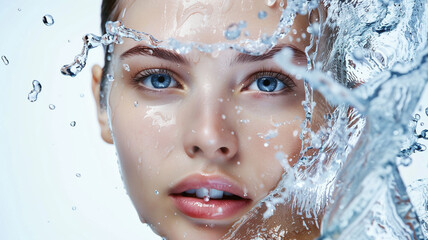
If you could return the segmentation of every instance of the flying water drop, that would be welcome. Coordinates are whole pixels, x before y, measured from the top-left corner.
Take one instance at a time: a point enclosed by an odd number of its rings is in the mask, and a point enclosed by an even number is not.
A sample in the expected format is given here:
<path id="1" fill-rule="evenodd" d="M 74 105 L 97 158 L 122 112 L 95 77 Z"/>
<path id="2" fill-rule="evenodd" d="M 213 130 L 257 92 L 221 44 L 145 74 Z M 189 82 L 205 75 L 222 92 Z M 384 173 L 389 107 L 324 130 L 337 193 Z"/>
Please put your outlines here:
<path id="1" fill-rule="evenodd" d="M 81 176 L 81 174 L 80 173 L 76 173 L 76 177 L 80 178 Z"/>
<path id="2" fill-rule="evenodd" d="M 1 56 L 1 58 L 4 64 L 7 65 L 9 64 L 9 61 L 6 56 L 2 55 L 4 56 Z"/>
<path id="3" fill-rule="evenodd" d="M 46 26 L 50 26 L 54 24 L 54 20 L 52 16 L 48 14 L 44 16 L 43 17 L 43 22 Z"/>
<path id="4" fill-rule="evenodd" d="M 49 104 L 49 109 L 51 110 L 55 110 L 56 106 L 53 104 Z"/>
<path id="5" fill-rule="evenodd" d="M 32 84 L 33 86 L 33 88 L 28 95 L 28 100 L 30 100 L 30 102 L 35 102 L 37 99 L 38 95 L 41 91 L 42 87 L 40 83 L 40 82 L 36 81 L 38 80 L 33 80 Z"/>
<path id="6" fill-rule="evenodd" d="M 76 122 L 75 121 L 72 121 L 71 123 L 70 121 L 70 125 L 71 127 L 75 127 L 76 126 Z"/>

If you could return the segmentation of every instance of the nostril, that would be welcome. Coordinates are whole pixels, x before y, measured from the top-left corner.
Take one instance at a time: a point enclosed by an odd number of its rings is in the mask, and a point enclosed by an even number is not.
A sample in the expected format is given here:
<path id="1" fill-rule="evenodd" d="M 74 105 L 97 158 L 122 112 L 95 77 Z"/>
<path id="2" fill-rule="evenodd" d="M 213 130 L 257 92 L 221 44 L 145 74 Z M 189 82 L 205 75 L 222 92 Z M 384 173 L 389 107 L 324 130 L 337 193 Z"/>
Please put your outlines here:
<path id="1" fill-rule="evenodd" d="M 199 147 L 195 146 L 192 148 L 193 153 L 197 153 L 200 149 Z"/>
<path id="2" fill-rule="evenodd" d="M 226 147 L 221 147 L 220 150 L 223 154 L 228 154 L 229 153 L 229 149 Z"/>

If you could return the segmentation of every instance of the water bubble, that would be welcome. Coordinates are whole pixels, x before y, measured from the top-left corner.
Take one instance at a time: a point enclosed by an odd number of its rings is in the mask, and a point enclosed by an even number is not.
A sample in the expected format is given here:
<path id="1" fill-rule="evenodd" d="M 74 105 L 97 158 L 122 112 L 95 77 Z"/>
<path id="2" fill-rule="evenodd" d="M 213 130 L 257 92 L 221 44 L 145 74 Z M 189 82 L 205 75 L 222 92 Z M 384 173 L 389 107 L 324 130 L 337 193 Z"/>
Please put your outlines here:
<path id="1" fill-rule="evenodd" d="M 52 16 L 48 14 L 42 17 L 44 18 L 42 19 L 44 24 L 47 26 L 50 26 L 54 24 L 54 20 Z"/>
<path id="2" fill-rule="evenodd" d="M 76 122 L 75 121 L 72 121 L 71 123 L 70 121 L 70 125 L 71 127 L 75 127 L 76 126 Z"/>
<path id="3" fill-rule="evenodd" d="M 159 195 L 159 191 L 157 190 L 154 191 L 155 195 Z"/>
<path id="4" fill-rule="evenodd" d="M 81 174 L 80 173 L 76 173 L 76 177 L 80 178 L 81 176 Z"/>
<path id="5" fill-rule="evenodd" d="M 247 24 L 245 21 L 241 21 L 238 23 L 234 23 L 230 25 L 229 26 L 224 33 L 225 38 L 229 40 L 233 40 L 239 38 L 241 34 L 241 30 L 247 26 Z"/>
<path id="6" fill-rule="evenodd" d="M 134 103 L 134 107 L 138 107 L 138 101 L 135 101 Z"/>
<path id="7" fill-rule="evenodd" d="M 264 147 L 268 147 L 269 145 L 270 144 L 266 142 L 265 144 L 264 142 Z"/>
<path id="8" fill-rule="evenodd" d="M 51 110 L 55 110 L 56 106 L 53 104 L 49 104 L 49 109 Z"/>
<path id="9" fill-rule="evenodd" d="M 226 115 L 222 114 L 221 116 L 224 121 L 226 119 Z"/>
<path id="10" fill-rule="evenodd" d="M 78 208 L 75 206 L 73 206 L 72 209 L 74 211 Z"/>
<path id="11" fill-rule="evenodd" d="M 21 11 L 23 9 L 19 8 L 18 7 L 18 11 Z"/>
<path id="12" fill-rule="evenodd" d="M 2 55 L 4 56 L 1 56 L 1 58 L 4 64 L 7 65 L 9 64 L 9 61 L 6 56 Z"/>
<path id="13" fill-rule="evenodd" d="M 262 10 L 258 12 L 258 18 L 261 19 L 265 19 L 267 16 L 267 12 Z"/>
<path id="14" fill-rule="evenodd" d="M 205 202 L 207 202 L 211 199 L 210 198 L 209 196 L 204 196 L 204 198 L 203 198 Z"/>
<path id="15" fill-rule="evenodd" d="M 33 86 L 33 88 L 28 95 L 28 100 L 30 100 L 30 102 L 33 102 L 37 100 L 38 95 L 41 91 L 42 87 L 40 83 L 40 82 L 36 81 L 38 80 L 33 80 L 32 84 Z"/>
<path id="16" fill-rule="evenodd" d="M 276 2 L 276 0 L 265 0 L 265 4 L 270 7 L 274 5 Z"/>

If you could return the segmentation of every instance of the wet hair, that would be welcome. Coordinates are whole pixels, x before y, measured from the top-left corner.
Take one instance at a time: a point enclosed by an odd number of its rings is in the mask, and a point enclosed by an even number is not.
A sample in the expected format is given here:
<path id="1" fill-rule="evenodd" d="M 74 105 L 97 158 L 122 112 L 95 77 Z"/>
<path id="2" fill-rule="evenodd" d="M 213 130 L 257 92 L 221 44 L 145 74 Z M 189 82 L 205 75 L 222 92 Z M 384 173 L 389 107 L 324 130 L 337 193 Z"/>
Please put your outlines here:
<path id="1" fill-rule="evenodd" d="M 105 25 L 107 21 L 114 21 L 118 20 L 120 12 L 120 0 L 103 0 L 101 8 L 101 28 L 102 34 L 106 33 Z M 111 65 L 109 59 L 111 59 L 111 53 L 107 53 L 107 46 L 104 49 L 104 64 L 102 77 L 100 87 L 100 102 L 101 108 L 106 108 L 107 104 L 106 94 L 107 88 L 106 84 L 107 74 L 110 69 Z"/>

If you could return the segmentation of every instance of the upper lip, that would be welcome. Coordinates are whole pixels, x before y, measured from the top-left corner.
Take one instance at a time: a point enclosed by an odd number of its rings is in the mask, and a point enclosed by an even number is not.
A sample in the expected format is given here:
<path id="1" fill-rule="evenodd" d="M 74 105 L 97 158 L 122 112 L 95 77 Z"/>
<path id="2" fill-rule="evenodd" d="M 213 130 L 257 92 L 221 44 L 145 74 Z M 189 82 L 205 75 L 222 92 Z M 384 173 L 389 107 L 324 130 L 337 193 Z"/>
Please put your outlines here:
<path id="1" fill-rule="evenodd" d="M 210 189 L 216 189 L 221 191 L 225 191 L 231 193 L 244 199 L 250 199 L 247 192 L 243 190 L 240 186 L 233 181 L 221 176 L 213 175 L 209 175 L 196 174 L 188 176 L 172 187 L 168 194 L 180 194 L 188 190 L 193 189 L 205 188 Z"/>

